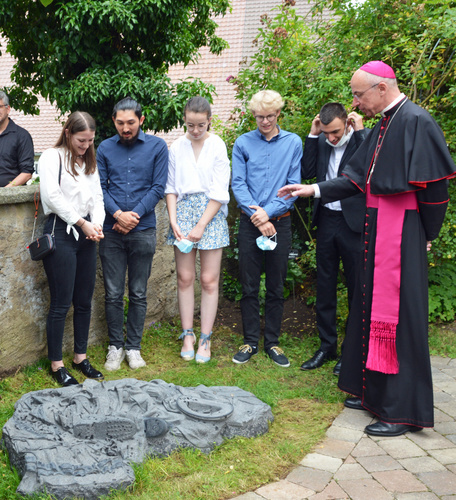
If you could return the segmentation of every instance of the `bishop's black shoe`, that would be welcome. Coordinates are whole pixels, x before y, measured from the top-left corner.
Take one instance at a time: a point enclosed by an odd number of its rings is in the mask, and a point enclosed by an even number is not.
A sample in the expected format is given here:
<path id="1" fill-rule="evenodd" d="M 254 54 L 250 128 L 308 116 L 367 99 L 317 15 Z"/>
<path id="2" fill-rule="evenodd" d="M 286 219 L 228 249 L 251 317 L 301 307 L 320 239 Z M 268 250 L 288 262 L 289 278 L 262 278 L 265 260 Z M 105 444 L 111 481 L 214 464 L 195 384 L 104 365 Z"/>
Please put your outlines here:
<path id="1" fill-rule="evenodd" d="M 300 368 L 302 370 L 311 370 L 319 368 L 328 361 L 337 359 L 337 355 L 332 353 L 325 352 L 320 349 L 315 352 L 313 357 L 303 363 Z"/>
<path id="2" fill-rule="evenodd" d="M 365 408 L 363 407 L 361 399 L 357 397 L 349 397 L 351 398 L 347 398 L 344 402 L 344 406 L 351 409 L 360 410 L 365 410 Z"/>
<path id="3" fill-rule="evenodd" d="M 337 362 L 335 366 L 334 365 L 333 373 L 334 375 L 339 376 L 340 374 L 342 362 L 342 358 L 340 357 Z"/>
<path id="4" fill-rule="evenodd" d="M 392 424 L 381 421 L 365 426 L 365 432 L 370 435 L 378 436 L 385 437 L 383 436 L 390 437 L 399 436 L 407 432 L 417 432 L 422 430 L 422 427 L 404 424 Z"/>

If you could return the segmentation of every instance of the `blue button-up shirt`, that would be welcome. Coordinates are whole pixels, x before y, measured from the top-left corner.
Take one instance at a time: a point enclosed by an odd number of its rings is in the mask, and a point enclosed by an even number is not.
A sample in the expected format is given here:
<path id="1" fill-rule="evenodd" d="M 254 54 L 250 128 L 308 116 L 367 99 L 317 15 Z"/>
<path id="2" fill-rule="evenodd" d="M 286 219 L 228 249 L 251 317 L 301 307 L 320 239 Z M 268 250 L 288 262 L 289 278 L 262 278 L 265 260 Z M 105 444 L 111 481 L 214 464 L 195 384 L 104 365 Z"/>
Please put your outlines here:
<path id="1" fill-rule="evenodd" d="M 137 141 L 132 145 L 122 144 L 118 135 L 111 137 L 100 144 L 97 151 L 97 163 L 103 192 L 106 215 L 104 226 L 104 231 L 111 231 L 115 221 L 112 215 L 118 210 L 136 212 L 140 217 L 140 221 L 133 231 L 137 231 L 156 227 L 156 219 L 154 210 L 156 205 L 163 196 L 168 174 L 168 149 L 164 140 L 155 136 L 146 134 L 141 129 Z"/>
<path id="2" fill-rule="evenodd" d="M 279 134 L 275 136 L 268 142 L 258 129 L 242 135 L 235 142 L 232 155 L 232 189 L 239 206 L 250 217 L 256 210 L 248 207 L 253 205 L 262 207 L 270 218 L 280 216 L 291 209 L 297 197 L 287 200 L 277 197 L 277 190 L 287 184 L 301 183 L 300 164 L 303 150 L 301 140 L 298 135 L 279 129 Z"/>

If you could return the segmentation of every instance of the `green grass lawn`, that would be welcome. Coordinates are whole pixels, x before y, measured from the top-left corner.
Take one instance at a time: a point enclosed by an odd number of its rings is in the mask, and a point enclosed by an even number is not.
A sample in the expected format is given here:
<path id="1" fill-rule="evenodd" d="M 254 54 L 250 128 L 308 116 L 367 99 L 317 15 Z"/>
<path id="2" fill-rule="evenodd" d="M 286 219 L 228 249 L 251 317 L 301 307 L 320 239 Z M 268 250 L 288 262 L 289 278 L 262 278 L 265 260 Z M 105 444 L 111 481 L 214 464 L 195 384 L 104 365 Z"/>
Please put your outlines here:
<path id="1" fill-rule="evenodd" d="M 147 500 L 208 499 L 225 499 L 254 489 L 264 484 L 282 478 L 324 437 L 325 431 L 340 411 L 345 396 L 337 388 L 337 378 L 332 374 L 333 362 L 316 371 L 304 372 L 299 370 L 300 363 L 311 355 L 318 346 L 316 337 L 301 339 L 282 334 L 281 345 L 291 362 L 291 366 L 285 369 L 276 365 L 261 351 L 245 365 L 234 365 L 230 359 L 242 343 L 242 338 L 224 326 L 214 330 L 212 348 L 213 358 L 208 364 L 198 365 L 194 362 L 185 362 L 179 357 L 181 342 L 176 340 L 181 330 L 172 322 L 152 325 L 144 334 L 142 354 L 148 364 L 145 368 L 132 372 L 124 362 L 123 368 L 115 373 L 103 372 L 107 380 L 133 377 L 142 380 L 160 379 L 181 386 L 214 385 L 237 386 L 252 393 L 271 406 L 275 419 L 266 435 L 250 439 L 240 437 L 227 441 L 207 455 L 197 451 L 186 449 L 163 459 L 148 459 L 145 463 L 135 465 L 136 482 L 129 491 L 113 492 L 108 498 L 117 500 L 130 498 Z M 0 423 L 1 427 L 12 416 L 15 402 L 27 392 L 58 386 L 47 373 L 49 362 L 43 360 L 0 381 Z M 21 499 L 15 492 L 20 480 L 17 473 L 11 470 L 6 452 L 0 449 L 0 500 Z M 449 329 L 433 328 L 431 345 L 432 353 L 456 357 L 453 336 L 454 332 Z M 94 366 L 102 370 L 106 351 L 105 345 L 90 348 L 88 353 Z M 37 495 L 35 499 L 51 499 L 49 495 Z M 71 366 L 71 357 L 66 356 L 64 360 L 67 366 Z M 84 378 L 74 372 L 80 382 Z"/>

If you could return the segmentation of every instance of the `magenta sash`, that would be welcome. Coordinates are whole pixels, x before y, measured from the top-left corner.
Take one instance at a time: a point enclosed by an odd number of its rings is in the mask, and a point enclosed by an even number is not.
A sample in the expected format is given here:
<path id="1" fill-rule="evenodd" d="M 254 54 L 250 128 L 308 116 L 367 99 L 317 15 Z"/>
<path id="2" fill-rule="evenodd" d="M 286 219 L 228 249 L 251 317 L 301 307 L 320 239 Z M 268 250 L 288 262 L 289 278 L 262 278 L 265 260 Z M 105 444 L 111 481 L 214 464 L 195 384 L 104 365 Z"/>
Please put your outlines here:
<path id="1" fill-rule="evenodd" d="M 366 368 L 386 374 L 396 374 L 400 371 L 396 348 L 396 330 L 399 319 L 401 273 L 401 249 L 403 225 L 406 210 L 418 210 L 418 206 L 415 192 L 404 193 L 393 195 L 378 196 L 370 194 L 370 185 L 367 183 L 367 207 L 377 208 L 377 230 L 375 248 L 372 303 L 369 344 Z"/>

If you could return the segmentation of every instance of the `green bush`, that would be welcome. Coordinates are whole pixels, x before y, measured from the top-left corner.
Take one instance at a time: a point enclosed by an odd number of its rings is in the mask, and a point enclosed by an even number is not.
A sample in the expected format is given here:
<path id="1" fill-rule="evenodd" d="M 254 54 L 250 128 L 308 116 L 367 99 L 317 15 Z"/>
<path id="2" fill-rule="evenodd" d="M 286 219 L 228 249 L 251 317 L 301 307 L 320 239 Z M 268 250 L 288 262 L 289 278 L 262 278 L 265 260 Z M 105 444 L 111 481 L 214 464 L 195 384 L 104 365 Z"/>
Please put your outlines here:
<path id="1" fill-rule="evenodd" d="M 223 281 L 222 286 L 223 292 L 223 296 L 232 301 L 238 302 L 242 297 L 242 287 L 238 279 L 229 274 L 224 268 L 223 273 Z"/>
<path id="2" fill-rule="evenodd" d="M 455 320 L 456 312 L 456 288 L 455 283 L 456 269 L 456 265 L 454 261 L 444 261 L 437 267 L 429 267 L 429 318 L 431 322 L 440 321 L 446 322 Z"/>

